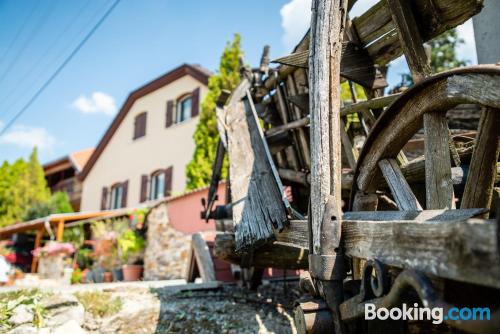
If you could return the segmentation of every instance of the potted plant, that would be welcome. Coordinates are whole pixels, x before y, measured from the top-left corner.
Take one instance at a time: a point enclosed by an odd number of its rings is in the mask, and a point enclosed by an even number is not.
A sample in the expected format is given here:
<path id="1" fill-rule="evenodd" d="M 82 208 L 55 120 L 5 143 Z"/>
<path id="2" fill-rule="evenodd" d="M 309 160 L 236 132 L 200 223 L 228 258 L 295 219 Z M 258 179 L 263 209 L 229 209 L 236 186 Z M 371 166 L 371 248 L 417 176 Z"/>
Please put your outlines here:
<path id="1" fill-rule="evenodd" d="M 145 247 L 145 241 L 143 237 L 138 234 L 132 229 L 128 228 L 122 232 L 118 239 L 118 251 L 122 262 L 123 280 L 126 281 L 135 281 L 141 279 L 143 268 L 142 264 L 138 264 L 141 255 Z"/>
<path id="2" fill-rule="evenodd" d="M 33 256 L 39 258 L 38 267 L 38 272 L 41 277 L 60 279 L 64 278 L 64 269 L 66 265 L 66 258 L 75 252 L 74 246 L 70 243 L 64 243 L 51 241 L 42 247 L 39 247 L 33 250 Z"/>

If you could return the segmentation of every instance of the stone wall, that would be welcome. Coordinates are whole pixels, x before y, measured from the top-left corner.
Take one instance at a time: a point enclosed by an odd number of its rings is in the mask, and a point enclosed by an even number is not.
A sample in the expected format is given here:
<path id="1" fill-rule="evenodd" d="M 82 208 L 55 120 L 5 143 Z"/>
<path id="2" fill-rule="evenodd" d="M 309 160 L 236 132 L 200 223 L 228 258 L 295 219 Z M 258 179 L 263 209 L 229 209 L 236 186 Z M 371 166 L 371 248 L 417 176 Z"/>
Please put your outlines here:
<path id="1" fill-rule="evenodd" d="M 173 228 L 169 222 L 167 205 L 165 202 L 154 207 L 148 215 L 147 220 L 148 231 L 147 232 L 147 240 L 144 258 L 144 280 L 151 280 L 179 279 L 184 277 L 188 263 L 188 257 L 191 241 L 191 235 L 183 233 Z"/>

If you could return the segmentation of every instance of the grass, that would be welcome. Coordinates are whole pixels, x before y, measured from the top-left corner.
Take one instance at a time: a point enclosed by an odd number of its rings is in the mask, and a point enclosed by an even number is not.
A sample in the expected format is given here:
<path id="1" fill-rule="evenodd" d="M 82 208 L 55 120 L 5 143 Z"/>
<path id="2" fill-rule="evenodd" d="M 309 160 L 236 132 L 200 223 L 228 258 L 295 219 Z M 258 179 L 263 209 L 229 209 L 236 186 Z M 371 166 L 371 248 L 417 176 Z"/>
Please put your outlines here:
<path id="1" fill-rule="evenodd" d="M 102 317 L 109 316 L 115 314 L 121 310 L 123 303 L 120 297 L 112 297 L 112 294 L 108 292 L 94 291 L 90 291 L 88 292 L 81 292 L 74 294 L 82 304 L 87 312 L 88 312 L 95 316 Z"/>
<path id="2" fill-rule="evenodd" d="M 8 320 L 12 315 L 15 308 L 22 304 L 26 305 L 34 314 L 33 324 L 37 327 L 42 327 L 43 325 L 45 310 L 40 304 L 40 300 L 44 297 L 48 295 L 36 289 L 32 289 L 28 290 L 20 290 L 3 293 L 0 293 L 0 330 L 11 328 Z"/>

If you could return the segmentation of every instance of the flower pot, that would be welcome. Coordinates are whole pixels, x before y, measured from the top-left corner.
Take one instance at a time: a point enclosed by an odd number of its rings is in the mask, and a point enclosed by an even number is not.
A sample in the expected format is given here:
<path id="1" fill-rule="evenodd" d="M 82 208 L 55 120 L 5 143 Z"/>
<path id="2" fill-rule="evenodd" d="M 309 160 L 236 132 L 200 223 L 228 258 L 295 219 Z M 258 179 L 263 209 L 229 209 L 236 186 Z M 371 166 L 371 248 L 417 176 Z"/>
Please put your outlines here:
<path id="1" fill-rule="evenodd" d="M 103 280 L 105 283 L 109 283 L 113 281 L 113 276 L 111 272 L 107 271 L 105 271 L 103 276 Z"/>
<path id="2" fill-rule="evenodd" d="M 123 272 L 121 267 L 117 267 L 112 269 L 113 281 L 117 282 L 119 281 L 123 281 Z"/>
<path id="3" fill-rule="evenodd" d="M 101 268 L 96 268 L 92 270 L 93 281 L 96 283 L 103 283 L 104 279 L 104 276 L 105 270 Z"/>
<path id="4" fill-rule="evenodd" d="M 122 265 L 123 276 L 123 280 L 126 281 L 135 281 L 140 280 L 141 276 L 142 276 L 143 266 L 141 265 L 124 265 L 123 267 Z"/>

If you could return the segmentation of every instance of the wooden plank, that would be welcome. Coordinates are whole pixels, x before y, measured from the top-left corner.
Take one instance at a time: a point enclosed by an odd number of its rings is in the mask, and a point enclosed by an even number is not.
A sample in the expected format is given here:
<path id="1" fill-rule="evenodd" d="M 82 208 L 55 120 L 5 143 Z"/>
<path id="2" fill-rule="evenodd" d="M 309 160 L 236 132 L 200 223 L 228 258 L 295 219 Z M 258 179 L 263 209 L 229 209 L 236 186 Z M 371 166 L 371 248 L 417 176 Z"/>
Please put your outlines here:
<path id="1" fill-rule="evenodd" d="M 409 0 L 386 0 L 394 24 L 397 30 L 400 44 L 415 82 L 419 82 L 427 76 L 431 74 L 431 69 L 423 46 L 423 42 L 414 16 L 411 9 Z"/>
<path id="2" fill-rule="evenodd" d="M 385 79 L 377 74 L 377 72 L 373 62 L 366 51 L 358 45 L 350 41 L 342 43 L 342 56 L 340 66 L 340 76 L 347 79 L 360 84 L 360 85 L 374 89 L 385 87 L 387 86 Z M 309 54 L 309 50 L 302 50 L 286 56 L 275 59 L 272 62 L 299 68 L 308 68 Z M 281 75 L 280 76 L 283 80 L 286 76 Z"/>
<path id="3" fill-rule="evenodd" d="M 371 109 L 379 109 L 387 107 L 389 105 L 400 96 L 399 92 L 398 94 L 394 94 L 363 101 L 355 103 L 342 107 L 340 115 L 344 116 L 358 112 L 360 112 Z"/>
<path id="4" fill-rule="evenodd" d="M 201 278 L 203 283 L 211 282 L 216 280 L 215 273 L 215 268 L 208 246 L 201 233 L 198 232 L 192 235 L 191 247 L 196 260 L 196 264 Z"/>
<path id="5" fill-rule="evenodd" d="M 268 159 L 269 153 L 250 101 L 241 101 L 247 94 L 247 90 L 251 84 L 245 77 L 234 91 L 226 111 L 225 120 L 228 144 L 229 168 L 233 209 L 233 218 L 236 228 L 236 238 L 238 249 L 250 248 L 273 238 L 273 228 L 281 229 L 287 221 L 286 200 L 282 195 L 282 189 L 277 172 L 274 173 L 272 160 Z"/>
<path id="6" fill-rule="evenodd" d="M 306 127 L 310 123 L 310 119 L 309 117 L 305 117 L 280 126 L 273 127 L 266 131 L 266 136 L 269 136 L 277 134 L 282 133 L 295 129 Z"/>
<path id="7" fill-rule="evenodd" d="M 426 208 L 429 209 L 455 208 L 453 185 L 451 167 L 448 131 L 447 119 L 445 114 L 432 112 L 424 114 L 425 152 L 425 168 L 426 190 Z"/>
<path id="8" fill-rule="evenodd" d="M 311 210 L 313 249 L 314 253 L 321 254 L 335 253 L 334 249 L 338 247 L 335 243 L 340 240 L 339 232 L 331 231 L 334 227 L 329 224 L 323 225 L 323 215 L 327 203 L 332 195 L 333 216 L 341 217 L 341 148 L 338 144 L 340 140 L 340 91 L 338 87 L 340 80 L 340 71 L 341 45 L 344 26 L 340 9 L 342 4 L 337 0 L 331 1 L 317 0 L 313 1 L 312 12 L 310 45 L 309 72 L 311 122 L 310 134 L 311 146 Z M 331 237 L 336 240 L 326 240 Z"/>
<path id="9" fill-rule="evenodd" d="M 343 213 L 342 221 L 359 222 L 410 221 L 417 223 L 430 222 L 448 222 L 461 221 L 480 216 L 486 211 L 483 209 L 461 209 L 457 210 L 434 210 L 412 211 L 365 211 L 349 212 Z M 283 231 L 275 233 L 277 241 L 287 244 L 291 244 L 297 247 L 308 248 L 308 238 L 307 221 L 303 220 L 291 220 L 289 224 Z"/>
<path id="10" fill-rule="evenodd" d="M 298 247 L 284 243 L 274 242 L 273 243 L 265 245 L 253 251 L 253 255 L 249 264 L 251 266 L 259 268 L 297 269 L 308 269 L 308 251 L 306 248 Z M 235 239 L 233 234 L 229 233 L 217 234 L 215 239 L 214 254 L 217 258 L 227 261 L 234 264 L 241 264 L 242 258 L 242 254 L 235 251 Z"/>
<path id="11" fill-rule="evenodd" d="M 422 210 L 422 208 L 403 175 L 397 163 L 394 159 L 384 159 L 379 161 L 379 166 L 390 188 L 394 198 L 398 206 L 399 210 L 405 211 L 406 210 Z"/>
<path id="12" fill-rule="evenodd" d="M 296 130 L 298 142 L 303 163 L 305 168 L 309 170 L 310 168 L 310 155 L 309 142 L 306 133 L 305 129 L 302 127 L 297 127 Z M 288 95 L 294 95 L 294 96 L 298 94 L 296 85 L 292 75 L 287 77 L 286 84 Z M 301 110 L 295 105 L 290 103 L 290 107 L 292 112 L 292 118 L 295 122 L 303 119 L 301 114 Z"/>
<path id="13" fill-rule="evenodd" d="M 459 217 L 465 217 L 482 211 L 467 211 L 468 214 L 455 214 L 463 210 L 432 210 L 428 212 L 384 212 L 395 216 L 385 218 L 397 218 L 397 214 L 405 217 L 417 217 L 417 220 L 350 220 L 348 216 L 344 215 L 342 227 L 343 244 L 347 255 L 364 259 L 376 259 L 388 265 L 403 268 L 410 268 L 421 271 L 427 274 L 469 283 L 500 288 L 500 252 L 497 236 L 498 222 L 491 220 L 481 220 L 477 219 L 459 220 L 453 219 Z M 308 244 L 307 235 L 307 222 L 292 220 L 289 226 L 281 233 L 277 235 L 277 240 L 283 243 L 291 244 L 305 248 Z M 378 214 L 378 212 L 368 212 L 362 214 L 367 218 L 372 214 Z M 446 220 L 434 220 L 440 217 Z M 431 219 L 420 219 L 426 216 Z"/>
<path id="14" fill-rule="evenodd" d="M 390 7 L 385 1 L 380 1 L 362 15 L 353 19 L 353 24 L 357 31 L 360 41 L 376 64 L 384 65 L 401 55 L 402 51 L 395 29 L 396 28 L 391 18 Z M 434 6 L 429 6 L 427 0 L 416 0 L 411 2 L 416 18 L 417 23 L 415 26 L 421 34 L 424 42 L 429 40 L 454 27 L 462 23 L 480 11 L 482 7 L 482 1 L 470 0 L 444 0 L 434 1 Z M 439 20 L 434 24 L 428 23 L 435 21 L 436 13 L 439 13 Z"/>
<path id="15" fill-rule="evenodd" d="M 345 154 L 350 167 L 353 170 L 355 170 L 356 166 L 357 159 L 358 153 L 356 149 L 354 148 L 348 135 L 346 131 L 345 130 L 345 124 L 341 118 L 340 121 L 340 132 L 342 147 Z"/>
<path id="16" fill-rule="evenodd" d="M 500 114 L 499 110 L 485 108 L 482 112 L 471 162 L 468 174 L 465 188 L 461 203 L 461 208 L 490 208 L 494 186 L 497 175 L 497 165 L 500 149 Z"/>
<path id="17" fill-rule="evenodd" d="M 404 268 L 410 268 L 421 271 L 427 274 L 480 285 L 500 288 L 500 262 L 497 235 L 497 221 L 473 220 L 440 222 L 434 221 L 421 222 L 403 221 L 345 221 L 342 232 L 346 252 L 349 256 L 367 259 L 376 259 L 388 265 Z"/>

